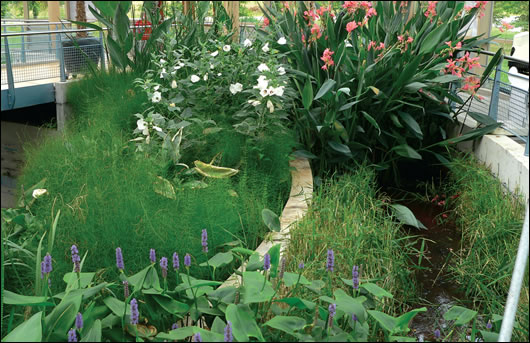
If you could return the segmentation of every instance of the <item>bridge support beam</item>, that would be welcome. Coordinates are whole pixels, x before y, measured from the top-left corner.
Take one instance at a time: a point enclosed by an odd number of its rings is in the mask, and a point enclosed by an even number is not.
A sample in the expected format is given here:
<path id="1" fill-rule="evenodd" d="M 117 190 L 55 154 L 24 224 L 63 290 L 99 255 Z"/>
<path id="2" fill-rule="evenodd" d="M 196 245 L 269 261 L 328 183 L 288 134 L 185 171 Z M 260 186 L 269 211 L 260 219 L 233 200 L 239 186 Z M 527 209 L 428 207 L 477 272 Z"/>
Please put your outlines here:
<path id="1" fill-rule="evenodd" d="M 58 82 L 54 83 L 55 91 L 56 113 L 57 117 L 57 127 L 60 132 L 64 131 L 67 122 L 70 118 L 71 114 L 71 108 L 67 101 L 66 93 L 67 89 L 68 82 Z"/>

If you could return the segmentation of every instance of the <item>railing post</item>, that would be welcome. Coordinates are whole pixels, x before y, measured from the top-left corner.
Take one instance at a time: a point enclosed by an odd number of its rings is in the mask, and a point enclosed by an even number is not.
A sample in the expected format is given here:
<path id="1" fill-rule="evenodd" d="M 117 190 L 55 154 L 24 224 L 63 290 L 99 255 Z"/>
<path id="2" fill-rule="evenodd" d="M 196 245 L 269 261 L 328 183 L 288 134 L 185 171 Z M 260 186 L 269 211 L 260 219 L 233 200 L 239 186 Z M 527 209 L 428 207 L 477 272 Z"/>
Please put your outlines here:
<path id="1" fill-rule="evenodd" d="M 495 75 L 494 82 L 492 90 L 490 99 L 489 116 L 497 122 L 500 90 L 500 81 L 502 69 L 503 56 L 501 56 L 495 70 L 496 70 Z"/>
<path id="2" fill-rule="evenodd" d="M 104 40 L 103 31 L 100 31 L 99 36 L 100 36 L 101 50 L 101 70 L 105 70 L 105 53 Z"/>
<path id="3" fill-rule="evenodd" d="M 60 74 L 60 78 L 61 82 L 67 81 L 66 80 L 65 66 L 64 59 L 64 50 L 63 48 L 61 35 L 60 33 L 55 36 L 57 36 L 56 45 L 56 51 L 58 56 L 59 62 Z"/>
<path id="4" fill-rule="evenodd" d="M 49 53 L 52 54 L 52 38 L 51 34 L 48 34 L 48 41 L 49 49 Z M 50 26 L 50 24 L 48 24 L 48 31 L 51 31 Z"/>
<path id="5" fill-rule="evenodd" d="M 21 40 L 21 62 L 24 63 L 26 62 L 25 43 L 25 37 L 26 36 L 22 35 Z M 24 26 L 23 24 L 21 27 L 21 31 L 22 33 L 25 31 Z"/>
<path id="6" fill-rule="evenodd" d="M 8 97 L 7 97 L 9 109 L 13 109 L 15 102 L 14 92 L 15 92 L 13 73 L 9 48 L 8 37 L 4 37 L 5 46 L 6 62 L 7 69 L 8 89 Z"/>

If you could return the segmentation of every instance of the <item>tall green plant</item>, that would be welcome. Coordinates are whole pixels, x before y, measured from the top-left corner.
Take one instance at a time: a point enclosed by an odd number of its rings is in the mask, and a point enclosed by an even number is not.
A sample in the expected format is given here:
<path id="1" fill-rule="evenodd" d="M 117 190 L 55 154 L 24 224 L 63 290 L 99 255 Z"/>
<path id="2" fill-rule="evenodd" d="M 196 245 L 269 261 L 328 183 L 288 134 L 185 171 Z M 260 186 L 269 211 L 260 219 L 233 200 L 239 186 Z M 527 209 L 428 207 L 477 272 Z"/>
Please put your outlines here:
<path id="1" fill-rule="evenodd" d="M 151 1 L 145 1 L 143 7 L 143 11 L 146 15 L 148 21 L 152 23 L 152 31 L 144 44 L 142 43 L 143 29 L 138 32 L 130 27 L 130 20 L 127 14 L 131 6 L 132 1 L 118 1 L 116 2 L 106 1 L 92 3 L 96 7 L 88 6 L 91 13 L 107 28 L 108 32 L 105 37 L 105 41 L 112 65 L 117 67 L 124 72 L 129 66 L 132 70 L 139 71 L 144 71 L 149 67 L 151 55 L 150 54 L 157 49 L 157 41 L 161 34 L 167 32 L 173 20 L 172 17 L 162 22 L 159 12 L 152 8 L 156 5 Z M 103 27 L 98 25 L 71 21 L 74 23 L 92 28 L 103 32 Z"/>
<path id="2" fill-rule="evenodd" d="M 458 92 L 469 91 L 472 97 L 477 97 L 476 92 L 499 59 L 501 52 L 491 60 L 481 80 L 466 74 L 478 65 L 476 59 L 466 54 L 461 57 L 457 56 L 457 51 L 478 52 L 481 45 L 494 38 L 481 39 L 477 37 L 466 38 L 468 26 L 480 11 L 481 3 L 467 9 L 462 1 L 430 2 L 429 7 L 413 11 L 411 2 L 360 2 L 346 1 L 341 10 L 336 12 L 329 6 L 309 9 L 300 1 L 295 11 L 278 5 L 266 8 L 265 13 L 271 24 L 262 34 L 273 34 L 278 38 L 285 37 L 288 44 L 277 46 L 278 50 L 287 54 L 294 73 L 299 78 L 294 82 L 300 93 L 301 103 L 293 118 L 301 140 L 319 159 L 319 173 L 332 166 L 345 166 L 352 162 L 367 159 L 379 170 L 392 170 L 400 160 L 420 160 L 430 156 L 444 162 L 443 147 L 457 141 L 447 139 L 446 129 L 459 113 L 449 106 L 449 101 L 462 105 L 466 102 Z M 486 120 L 486 127 L 458 138 L 458 141 L 476 138 L 493 130 L 499 125 Z"/>

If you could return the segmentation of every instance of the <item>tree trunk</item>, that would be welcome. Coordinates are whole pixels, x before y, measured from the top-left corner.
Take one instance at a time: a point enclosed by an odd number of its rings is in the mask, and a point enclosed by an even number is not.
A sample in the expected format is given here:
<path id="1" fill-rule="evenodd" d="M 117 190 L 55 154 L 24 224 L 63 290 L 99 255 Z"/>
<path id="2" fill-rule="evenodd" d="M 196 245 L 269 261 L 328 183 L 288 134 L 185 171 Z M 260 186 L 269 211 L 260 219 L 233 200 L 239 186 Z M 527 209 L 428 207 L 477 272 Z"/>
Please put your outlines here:
<path id="1" fill-rule="evenodd" d="M 85 22 L 87 22 L 85 6 L 85 1 L 76 1 L 76 21 Z M 88 36 L 87 32 L 78 32 L 76 36 L 78 37 L 76 38 L 83 38 Z M 79 25 L 78 26 L 79 29 L 83 29 L 87 27 Z"/>

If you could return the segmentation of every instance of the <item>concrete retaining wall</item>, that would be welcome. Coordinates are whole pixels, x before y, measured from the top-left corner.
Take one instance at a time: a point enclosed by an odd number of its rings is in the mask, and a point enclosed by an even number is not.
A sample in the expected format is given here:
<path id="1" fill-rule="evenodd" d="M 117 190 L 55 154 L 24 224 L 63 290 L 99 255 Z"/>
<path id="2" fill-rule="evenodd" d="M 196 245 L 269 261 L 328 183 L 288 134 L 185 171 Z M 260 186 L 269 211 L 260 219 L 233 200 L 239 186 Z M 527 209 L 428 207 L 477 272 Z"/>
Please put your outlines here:
<path id="1" fill-rule="evenodd" d="M 464 142 L 457 145 L 458 149 L 465 152 L 473 152 L 477 159 L 484 163 L 499 180 L 504 183 L 509 190 L 513 193 L 517 192 L 523 197 L 526 203 L 529 198 L 529 157 L 524 155 L 525 147 L 507 136 L 502 134 L 487 135 L 478 140 L 470 142 Z M 478 123 L 471 118 L 467 117 L 464 125 L 463 134 L 477 127 Z M 458 135 L 460 125 L 451 132 L 453 137 Z M 464 121 L 464 115 L 458 117 L 460 124 Z M 505 130 L 498 130 L 501 132 Z"/>

